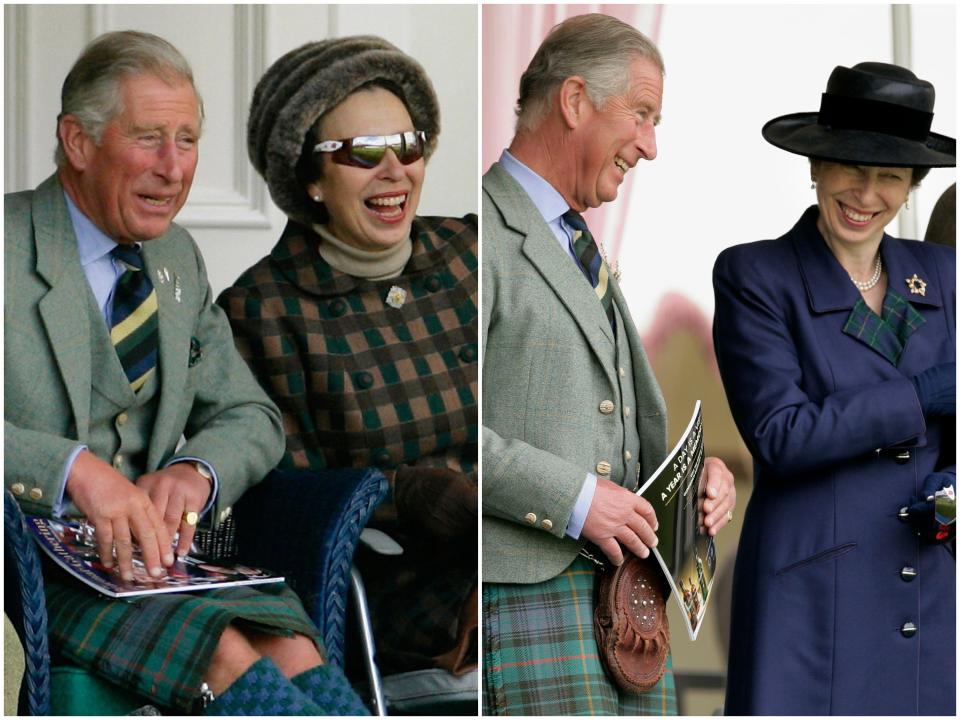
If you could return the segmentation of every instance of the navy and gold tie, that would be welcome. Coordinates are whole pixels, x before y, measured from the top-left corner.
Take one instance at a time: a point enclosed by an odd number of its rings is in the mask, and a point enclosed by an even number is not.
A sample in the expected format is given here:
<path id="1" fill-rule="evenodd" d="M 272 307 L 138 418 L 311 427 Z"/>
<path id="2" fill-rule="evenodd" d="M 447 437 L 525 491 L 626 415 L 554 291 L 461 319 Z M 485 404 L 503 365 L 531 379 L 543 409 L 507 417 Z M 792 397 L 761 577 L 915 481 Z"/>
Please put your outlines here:
<path id="1" fill-rule="evenodd" d="M 613 330 L 616 331 L 616 322 L 612 300 L 612 291 L 609 268 L 602 258 L 593 237 L 589 231 L 583 217 L 573 209 L 569 209 L 563 216 L 566 223 L 574 229 L 572 239 L 572 248 L 579 261 L 580 269 L 589 281 L 602 305 Z"/>
<path id="2" fill-rule="evenodd" d="M 127 268 L 117 282 L 114 292 L 111 316 L 111 339 L 132 388 L 135 392 L 144 384 L 157 365 L 158 333 L 158 313 L 157 294 L 144 267 L 139 246 L 117 245 L 110 254 Z"/>

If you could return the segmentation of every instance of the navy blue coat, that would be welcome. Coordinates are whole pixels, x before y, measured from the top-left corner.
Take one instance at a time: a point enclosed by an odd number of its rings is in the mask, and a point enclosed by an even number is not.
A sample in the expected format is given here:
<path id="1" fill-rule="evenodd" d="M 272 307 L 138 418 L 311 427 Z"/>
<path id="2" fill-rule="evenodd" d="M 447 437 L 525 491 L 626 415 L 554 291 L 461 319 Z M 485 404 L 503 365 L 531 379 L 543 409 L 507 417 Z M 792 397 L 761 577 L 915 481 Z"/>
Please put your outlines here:
<path id="1" fill-rule="evenodd" d="M 955 715 L 955 561 L 946 545 L 926 545 L 896 516 L 930 472 L 940 468 L 955 472 L 955 422 L 925 421 L 910 377 L 934 364 L 955 360 L 955 250 L 940 246 L 883 236 L 881 252 L 889 287 L 907 299 L 926 321 L 909 336 L 896 366 L 861 340 L 842 331 L 859 294 L 815 227 L 819 209 L 811 207 L 784 237 L 727 248 L 714 267 L 715 309 L 714 338 L 721 373 L 734 418 L 754 458 L 754 489 L 747 508 L 736 561 L 726 714 L 933 714 Z M 905 280 L 915 274 L 926 282 L 926 295 L 910 294 Z M 901 630 L 910 621 L 919 629 L 911 638 Z"/>

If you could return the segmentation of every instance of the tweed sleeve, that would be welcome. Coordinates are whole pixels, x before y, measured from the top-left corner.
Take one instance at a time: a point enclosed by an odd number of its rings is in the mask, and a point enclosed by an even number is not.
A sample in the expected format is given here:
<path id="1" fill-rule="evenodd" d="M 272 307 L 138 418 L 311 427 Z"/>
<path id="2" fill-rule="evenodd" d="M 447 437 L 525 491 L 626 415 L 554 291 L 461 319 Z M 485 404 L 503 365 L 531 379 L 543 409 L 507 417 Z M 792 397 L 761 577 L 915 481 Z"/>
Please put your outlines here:
<path id="1" fill-rule="evenodd" d="M 177 457 L 200 457 L 214 466 L 220 479 L 220 496 L 217 501 L 220 508 L 232 505 L 249 486 L 261 480 L 276 464 L 282 454 L 284 443 L 279 411 L 266 395 L 235 348 L 230 326 L 221 308 L 214 304 L 202 257 L 194 245 L 197 267 L 197 277 L 203 299 L 195 330 L 196 338 L 203 354 L 202 366 L 203 376 L 197 379 L 194 399 L 184 432 L 187 442 L 177 451 Z"/>

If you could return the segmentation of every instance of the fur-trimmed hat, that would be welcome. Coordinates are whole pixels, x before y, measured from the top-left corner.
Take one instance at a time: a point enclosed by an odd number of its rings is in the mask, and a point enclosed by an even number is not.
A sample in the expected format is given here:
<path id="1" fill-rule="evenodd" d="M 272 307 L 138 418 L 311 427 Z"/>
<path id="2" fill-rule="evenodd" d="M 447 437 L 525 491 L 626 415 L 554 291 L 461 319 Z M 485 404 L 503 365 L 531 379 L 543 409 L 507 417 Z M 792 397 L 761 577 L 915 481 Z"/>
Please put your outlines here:
<path id="1" fill-rule="evenodd" d="M 388 42 L 376 36 L 353 36 L 310 43 L 289 52 L 276 61 L 261 78 L 254 92 L 248 123 L 248 152 L 251 162 L 267 183 L 273 200 L 289 217 L 308 225 L 321 218 L 318 205 L 310 200 L 297 177 L 296 168 L 308 131 L 320 116 L 332 109 L 361 86 L 374 80 L 384 80 L 399 87 L 415 128 L 428 134 L 424 157 L 429 158 L 435 148 L 440 130 L 438 101 L 431 82 L 420 64 Z"/>

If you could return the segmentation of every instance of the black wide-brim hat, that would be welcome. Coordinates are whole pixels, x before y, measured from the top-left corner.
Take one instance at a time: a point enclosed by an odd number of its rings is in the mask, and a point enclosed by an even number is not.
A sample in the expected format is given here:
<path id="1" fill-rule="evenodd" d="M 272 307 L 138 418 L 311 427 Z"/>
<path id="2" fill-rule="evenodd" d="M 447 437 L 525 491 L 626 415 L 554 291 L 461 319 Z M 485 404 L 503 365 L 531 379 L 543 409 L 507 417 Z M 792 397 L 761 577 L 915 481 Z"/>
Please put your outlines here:
<path id="1" fill-rule="evenodd" d="M 955 167 L 955 139 L 931 132 L 935 92 L 933 84 L 917 78 L 911 71 L 896 65 L 866 61 L 850 68 L 839 66 L 833 70 L 821 99 L 820 111 L 783 115 L 767 122 L 762 129 L 763 137 L 774 146 L 802 156 L 849 164 L 897 167 Z"/>

